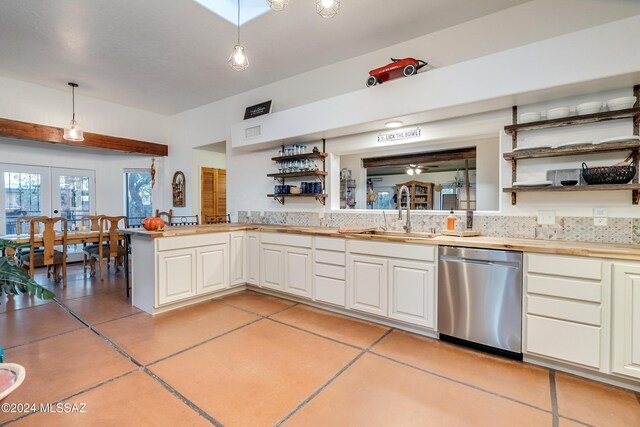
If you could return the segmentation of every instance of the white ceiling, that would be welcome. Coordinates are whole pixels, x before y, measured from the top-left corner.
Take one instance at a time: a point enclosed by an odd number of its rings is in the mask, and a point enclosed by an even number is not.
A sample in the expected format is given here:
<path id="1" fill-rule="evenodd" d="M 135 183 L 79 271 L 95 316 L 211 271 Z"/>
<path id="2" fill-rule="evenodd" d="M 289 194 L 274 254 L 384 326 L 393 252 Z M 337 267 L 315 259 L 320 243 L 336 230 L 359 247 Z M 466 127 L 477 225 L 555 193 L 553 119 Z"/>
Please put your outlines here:
<path id="1" fill-rule="evenodd" d="M 242 37 L 251 65 L 247 71 L 238 74 L 228 67 L 227 60 L 236 38 L 236 26 L 191 0 L 1 0 L 0 5 L 0 75 L 67 90 L 66 81 L 76 81 L 81 85 L 77 93 L 163 114 L 172 114 L 212 102 L 319 67 L 382 48 L 526 2 L 521 0 L 343 0 L 340 13 L 333 19 L 323 19 L 316 14 L 314 0 L 292 0 L 285 11 L 267 13 L 257 17 L 241 27 Z"/>

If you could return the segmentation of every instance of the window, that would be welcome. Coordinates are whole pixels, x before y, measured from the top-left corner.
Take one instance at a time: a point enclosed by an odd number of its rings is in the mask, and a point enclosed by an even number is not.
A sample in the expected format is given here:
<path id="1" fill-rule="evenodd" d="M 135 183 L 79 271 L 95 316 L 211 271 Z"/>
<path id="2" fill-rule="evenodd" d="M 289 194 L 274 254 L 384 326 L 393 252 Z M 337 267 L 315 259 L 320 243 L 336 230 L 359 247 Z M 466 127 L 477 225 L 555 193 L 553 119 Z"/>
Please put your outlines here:
<path id="1" fill-rule="evenodd" d="M 40 173 L 20 172 L 4 172 L 3 179 L 4 185 L 5 231 L 8 235 L 16 232 L 16 219 L 21 216 L 37 216 L 42 215 L 41 204 L 41 179 L 42 175 Z"/>
<path id="2" fill-rule="evenodd" d="M 147 170 L 125 170 L 125 179 L 126 215 L 129 219 L 129 226 L 139 225 L 142 219 L 148 217 L 153 216 L 152 201 L 151 173 Z"/>

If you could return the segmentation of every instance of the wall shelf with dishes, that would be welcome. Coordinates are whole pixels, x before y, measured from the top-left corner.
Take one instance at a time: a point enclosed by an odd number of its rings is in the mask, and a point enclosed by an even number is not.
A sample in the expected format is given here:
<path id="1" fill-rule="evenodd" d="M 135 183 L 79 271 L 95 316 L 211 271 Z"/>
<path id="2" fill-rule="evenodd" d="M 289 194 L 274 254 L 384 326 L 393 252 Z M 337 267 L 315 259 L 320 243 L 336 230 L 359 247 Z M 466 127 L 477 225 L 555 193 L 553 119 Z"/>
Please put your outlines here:
<path id="1" fill-rule="evenodd" d="M 328 155 L 325 151 L 326 143 L 323 138 L 322 143 L 322 151 L 315 147 L 310 151 L 306 145 L 296 144 L 287 147 L 281 146 L 277 157 L 271 158 L 278 166 L 278 172 L 266 175 L 277 181 L 280 185 L 275 185 L 274 193 L 266 195 L 284 205 L 287 198 L 313 198 L 324 206 L 328 196 L 325 190 L 325 183 L 327 174 L 325 162 Z M 287 185 L 287 180 L 303 178 L 311 178 L 312 182 L 301 182 L 300 186 L 294 185 Z"/>
<path id="2" fill-rule="evenodd" d="M 640 185 L 638 177 L 640 156 L 640 110 L 638 101 L 640 97 L 640 84 L 633 87 L 634 96 L 619 98 L 608 101 L 606 105 L 609 111 L 601 111 L 604 107 L 601 102 L 591 102 L 579 105 L 576 110 L 578 114 L 571 116 L 569 107 L 562 107 L 547 111 L 547 119 L 542 120 L 542 114 L 537 112 L 518 115 L 517 105 L 513 107 L 513 124 L 504 127 L 505 133 L 512 134 L 512 151 L 503 154 L 503 158 L 512 163 L 512 187 L 503 188 L 503 192 L 511 193 L 512 205 L 517 204 L 517 193 L 522 192 L 611 191 L 632 191 L 632 204 L 640 203 Z M 579 156 L 599 153 L 627 151 L 631 153 L 623 163 L 608 167 L 589 168 L 584 162 L 582 171 L 576 170 L 577 176 L 561 181 L 561 185 L 547 177 L 547 180 L 518 182 L 517 177 L 518 160 L 567 156 Z M 596 142 L 576 142 L 561 144 L 554 147 L 548 145 L 532 147 L 518 147 L 518 132 L 531 131 L 623 119 L 633 119 L 633 135 L 611 138 Z M 549 172 L 567 172 L 561 170 Z"/>

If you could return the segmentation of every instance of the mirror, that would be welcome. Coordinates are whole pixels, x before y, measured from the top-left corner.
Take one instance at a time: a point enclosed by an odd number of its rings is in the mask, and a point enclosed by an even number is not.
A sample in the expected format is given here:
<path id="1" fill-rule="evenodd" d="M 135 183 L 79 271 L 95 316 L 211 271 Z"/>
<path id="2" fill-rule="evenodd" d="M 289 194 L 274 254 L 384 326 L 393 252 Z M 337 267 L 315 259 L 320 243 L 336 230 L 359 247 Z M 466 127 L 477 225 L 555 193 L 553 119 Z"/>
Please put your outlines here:
<path id="1" fill-rule="evenodd" d="M 423 147 L 421 151 L 402 154 L 386 153 L 377 157 L 368 157 L 366 153 L 346 156 L 341 156 L 340 189 L 340 209 L 398 209 L 398 203 L 405 209 L 407 201 L 405 192 L 399 201 L 398 192 L 405 184 L 411 196 L 410 206 L 411 210 L 424 211 L 477 210 L 498 210 L 499 186 L 495 172 L 485 170 L 484 178 L 491 176 L 491 182 L 478 183 L 479 171 L 478 153 L 475 146 L 445 150 L 428 151 Z M 479 203 L 478 196 L 485 198 L 484 203 Z"/>

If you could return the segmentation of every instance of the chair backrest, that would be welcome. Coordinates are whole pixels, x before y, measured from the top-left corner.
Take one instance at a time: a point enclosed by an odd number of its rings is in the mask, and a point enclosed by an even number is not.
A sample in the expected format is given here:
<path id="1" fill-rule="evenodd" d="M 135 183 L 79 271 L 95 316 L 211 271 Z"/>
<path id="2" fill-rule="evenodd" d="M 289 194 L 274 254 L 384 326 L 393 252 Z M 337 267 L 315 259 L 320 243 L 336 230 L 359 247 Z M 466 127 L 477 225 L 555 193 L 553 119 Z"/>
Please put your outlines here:
<path id="1" fill-rule="evenodd" d="M 107 234 L 109 243 L 109 256 L 113 257 L 117 256 L 120 239 L 118 231 L 121 228 L 128 228 L 128 218 L 125 216 L 116 216 L 112 217 L 108 216 L 102 216 L 100 219 L 99 247 L 100 259 L 103 259 L 103 244 L 105 240 L 105 234 Z M 122 227 L 120 224 L 122 221 Z"/>
<path id="2" fill-rule="evenodd" d="M 230 213 L 225 215 L 216 215 L 208 216 L 210 215 L 205 215 L 205 224 L 216 224 L 231 223 Z"/>
<path id="3" fill-rule="evenodd" d="M 198 225 L 199 225 L 199 216 L 197 215 L 193 215 L 191 216 L 187 216 L 173 217 L 174 221 L 169 225 L 174 226 Z"/>
<path id="4" fill-rule="evenodd" d="M 85 215 L 81 217 L 81 225 L 84 226 L 86 225 L 84 224 L 88 224 L 88 229 L 92 231 L 96 231 L 100 229 L 100 219 L 105 215 L 94 215 L 96 216 L 89 215 Z"/>
<path id="5" fill-rule="evenodd" d="M 157 208 L 156 210 L 155 217 L 159 217 L 163 219 L 167 225 L 172 223 L 173 214 L 173 210 L 171 209 L 167 212 L 160 212 Z"/>
<path id="6" fill-rule="evenodd" d="M 27 223 L 26 232 L 25 234 L 30 232 L 30 220 L 35 217 L 29 216 L 21 216 L 16 218 L 16 234 L 22 234 L 22 223 L 25 222 Z M 39 235 L 39 223 L 36 223 L 36 228 L 35 233 Z"/>
<path id="7" fill-rule="evenodd" d="M 30 260 L 33 261 L 29 263 L 32 276 L 33 278 L 34 258 L 36 246 L 35 236 L 40 223 L 45 227 L 42 233 L 42 246 L 44 250 L 43 264 L 46 266 L 53 265 L 55 260 L 54 253 L 56 233 L 55 226 L 58 222 L 62 223 L 59 233 L 62 233 L 62 241 L 63 263 L 66 263 L 67 245 L 67 219 L 63 217 L 55 217 L 51 218 L 44 216 L 39 217 L 33 217 L 30 221 Z"/>

